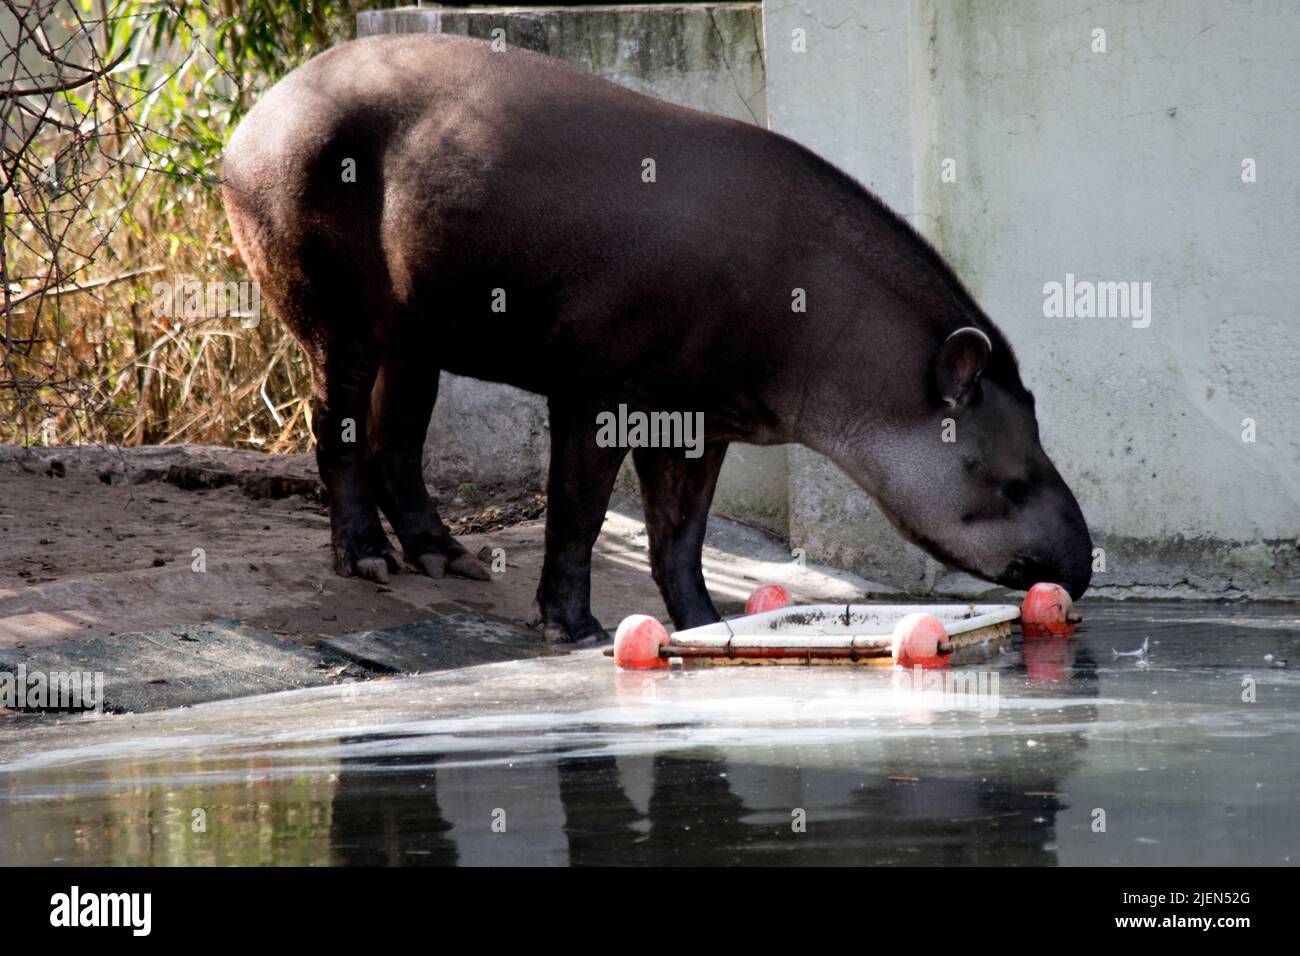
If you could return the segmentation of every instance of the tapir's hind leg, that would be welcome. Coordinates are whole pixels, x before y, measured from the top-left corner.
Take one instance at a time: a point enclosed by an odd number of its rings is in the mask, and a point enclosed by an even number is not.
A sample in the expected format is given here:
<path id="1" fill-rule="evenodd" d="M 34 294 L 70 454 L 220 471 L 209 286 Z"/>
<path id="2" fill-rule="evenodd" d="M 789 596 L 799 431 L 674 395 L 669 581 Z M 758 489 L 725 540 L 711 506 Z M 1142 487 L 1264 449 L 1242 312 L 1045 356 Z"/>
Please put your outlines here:
<path id="1" fill-rule="evenodd" d="M 373 493 L 401 542 L 406 559 L 436 579 L 446 571 L 483 581 L 491 577 L 485 567 L 450 535 L 428 494 L 423 477 L 422 456 L 430 416 L 437 397 L 439 371 L 418 360 L 420 349 L 409 344 L 388 349 L 371 396 L 367 452 L 367 467 Z"/>
<path id="2" fill-rule="evenodd" d="M 242 159 L 257 151 L 248 146 L 227 156 L 227 180 L 223 192 L 232 234 L 264 298 L 297 339 L 311 365 L 313 400 L 312 426 L 319 472 L 328 497 L 335 572 L 345 576 L 356 574 L 383 584 L 402 565 L 385 536 L 365 471 L 364 453 L 369 405 L 382 354 L 380 331 L 390 325 L 395 310 L 382 280 L 386 266 L 378 256 L 379 243 L 363 237 L 377 234 L 376 202 L 362 203 L 361 211 L 343 216 L 352 228 L 340 234 L 311 227 L 295 228 L 309 218 L 294 204 L 301 191 L 280 192 L 280 182 L 237 171 Z M 279 168 L 279 161 L 265 160 L 265 168 Z"/>
<path id="3" fill-rule="evenodd" d="M 366 444 L 370 395 L 378 365 L 378 350 L 374 343 L 359 335 L 341 335 L 332 331 L 321 357 L 313 363 L 313 387 L 315 398 L 312 423 L 319 471 L 328 493 L 331 524 L 331 540 L 337 574 L 355 574 L 383 584 L 388 580 L 388 571 L 400 571 L 400 563 L 384 532 L 365 472 L 363 452 Z"/>
<path id="4" fill-rule="evenodd" d="M 651 570 L 674 624 L 679 630 L 719 621 L 719 617 L 707 591 L 702 570 L 702 552 L 708 514 L 722 463 L 728 447 L 726 442 L 706 443 L 700 458 L 686 458 L 682 449 L 635 449 L 633 458 L 641 484 L 650 550 Z"/>
<path id="5" fill-rule="evenodd" d="M 619 467 L 627 452 L 621 447 L 600 448 L 596 441 L 596 407 L 586 402 L 573 404 L 552 398 L 549 403 L 551 443 L 545 535 L 545 558 L 536 600 L 537 621 L 548 641 L 567 642 L 609 638 L 590 610 L 591 552 L 602 525 Z"/>

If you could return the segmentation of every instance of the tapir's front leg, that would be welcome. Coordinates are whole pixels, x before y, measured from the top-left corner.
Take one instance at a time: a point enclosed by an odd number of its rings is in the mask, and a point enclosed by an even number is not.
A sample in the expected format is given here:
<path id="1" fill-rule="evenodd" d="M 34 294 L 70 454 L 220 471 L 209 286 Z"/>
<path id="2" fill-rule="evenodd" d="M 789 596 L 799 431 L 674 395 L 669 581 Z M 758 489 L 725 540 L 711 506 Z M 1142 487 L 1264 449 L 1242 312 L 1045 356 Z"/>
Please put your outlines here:
<path id="1" fill-rule="evenodd" d="M 600 408 L 590 403 L 551 399 L 549 406 L 551 441 L 544 563 L 536 600 L 537 621 L 548 641 L 566 642 L 608 639 L 608 635 L 591 613 L 590 594 L 592 548 L 602 526 L 617 473 L 627 449 L 619 447 L 602 448 L 596 444 L 596 416 Z"/>
<path id="2" fill-rule="evenodd" d="M 706 588 L 702 570 L 702 551 L 709 510 L 727 448 L 727 442 L 706 443 L 700 458 L 686 458 L 682 449 L 635 449 L 633 455 L 642 490 L 649 542 L 652 572 L 676 629 L 684 629 L 716 622 L 719 617 Z"/>

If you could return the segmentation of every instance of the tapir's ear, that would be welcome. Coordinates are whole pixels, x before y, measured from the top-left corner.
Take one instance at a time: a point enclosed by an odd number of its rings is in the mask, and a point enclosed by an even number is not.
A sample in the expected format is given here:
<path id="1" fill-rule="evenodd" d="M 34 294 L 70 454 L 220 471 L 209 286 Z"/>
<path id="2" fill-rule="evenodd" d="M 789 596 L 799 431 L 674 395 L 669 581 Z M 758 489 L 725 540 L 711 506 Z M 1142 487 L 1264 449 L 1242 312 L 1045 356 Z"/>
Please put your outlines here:
<path id="1" fill-rule="evenodd" d="M 936 364 L 936 382 L 939 393 L 950 406 L 960 404 L 969 397 L 988 361 L 992 348 L 991 341 L 985 333 L 974 327 L 963 327 L 951 333 L 940 348 Z"/>

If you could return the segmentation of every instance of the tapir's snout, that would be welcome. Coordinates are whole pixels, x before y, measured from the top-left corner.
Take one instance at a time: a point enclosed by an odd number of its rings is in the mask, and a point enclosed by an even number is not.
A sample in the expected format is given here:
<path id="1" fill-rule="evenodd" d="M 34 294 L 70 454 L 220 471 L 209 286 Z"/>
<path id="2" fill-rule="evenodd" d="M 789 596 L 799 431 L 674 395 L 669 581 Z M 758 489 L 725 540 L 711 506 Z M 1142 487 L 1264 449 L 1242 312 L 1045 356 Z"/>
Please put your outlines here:
<path id="1" fill-rule="evenodd" d="M 1092 572 L 1091 559 L 1081 563 L 1076 570 L 1063 574 L 1059 583 L 1066 588 L 1073 600 L 1077 600 L 1083 596 L 1090 584 Z"/>
<path id="2" fill-rule="evenodd" d="M 1067 589 L 1072 599 L 1078 600 L 1086 591 L 1091 581 L 1091 561 L 1080 561 L 1064 564 L 1059 561 L 1028 556 L 1019 556 L 1013 560 L 999 580 L 1001 584 L 1019 590 L 1027 590 L 1035 584 L 1042 582 L 1058 583 Z"/>
<path id="3" fill-rule="evenodd" d="M 1068 508 L 1063 522 L 1066 528 L 1058 552 L 1062 578 L 1057 582 L 1066 588 L 1073 600 L 1078 600 L 1086 591 L 1091 581 L 1094 560 L 1092 539 L 1085 519 L 1077 502 L 1070 493 Z"/>
<path id="4" fill-rule="evenodd" d="M 1057 531 L 1040 542 L 1032 553 L 1018 554 L 1011 561 L 998 581 L 1006 586 L 1026 590 L 1036 583 L 1045 582 L 1057 583 L 1066 588 L 1072 599 L 1077 600 L 1086 592 L 1091 580 L 1093 563 L 1092 542 L 1086 522 L 1077 504 L 1071 495 Z"/>

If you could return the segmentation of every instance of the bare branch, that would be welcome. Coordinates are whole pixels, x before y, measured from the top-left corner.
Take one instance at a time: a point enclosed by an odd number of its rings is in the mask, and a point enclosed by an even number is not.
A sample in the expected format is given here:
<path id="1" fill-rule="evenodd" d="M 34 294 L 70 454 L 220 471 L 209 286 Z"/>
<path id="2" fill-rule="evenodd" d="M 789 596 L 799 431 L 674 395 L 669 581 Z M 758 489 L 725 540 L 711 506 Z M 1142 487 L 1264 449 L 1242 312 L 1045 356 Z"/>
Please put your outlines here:
<path id="1" fill-rule="evenodd" d="M 0 91 L 0 100 L 29 96 L 48 95 L 70 91 L 86 85 L 108 74 L 125 60 L 130 51 L 125 50 L 109 64 L 102 68 L 87 73 L 83 76 L 37 88 Z"/>

